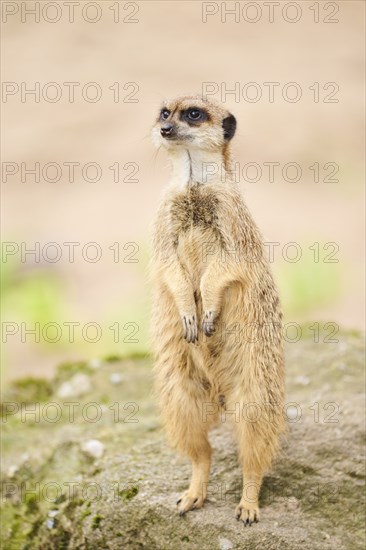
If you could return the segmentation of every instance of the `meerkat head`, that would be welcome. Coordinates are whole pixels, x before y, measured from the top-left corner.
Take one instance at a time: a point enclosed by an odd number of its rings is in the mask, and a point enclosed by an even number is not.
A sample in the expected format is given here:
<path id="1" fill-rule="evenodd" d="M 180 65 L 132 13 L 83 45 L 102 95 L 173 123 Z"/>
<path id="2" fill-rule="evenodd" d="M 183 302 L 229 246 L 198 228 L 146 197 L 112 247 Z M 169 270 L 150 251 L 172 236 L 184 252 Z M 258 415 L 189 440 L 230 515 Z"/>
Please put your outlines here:
<path id="1" fill-rule="evenodd" d="M 199 96 L 187 96 L 164 102 L 161 108 L 152 132 L 154 142 L 158 146 L 163 146 L 169 150 L 180 148 L 189 149 L 216 150 L 224 148 L 233 137 L 236 130 L 236 119 L 230 112 L 214 102 L 206 100 Z"/>

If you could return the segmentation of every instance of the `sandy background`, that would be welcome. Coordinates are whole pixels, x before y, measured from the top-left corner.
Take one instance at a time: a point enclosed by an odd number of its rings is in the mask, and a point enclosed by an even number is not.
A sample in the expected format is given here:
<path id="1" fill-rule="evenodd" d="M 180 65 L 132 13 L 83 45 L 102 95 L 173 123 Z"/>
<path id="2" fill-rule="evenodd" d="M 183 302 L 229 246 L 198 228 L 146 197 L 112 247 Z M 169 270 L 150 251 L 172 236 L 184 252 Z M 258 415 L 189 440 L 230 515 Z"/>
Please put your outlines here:
<path id="1" fill-rule="evenodd" d="M 220 91 L 255 82 L 261 87 L 262 97 L 257 103 L 218 94 L 213 97 L 225 101 L 238 120 L 238 132 L 233 144 L 240 167 L 254 161 L 262 166 L 263 176 L 257 183 L 241 180 L 241 187 L 251 210 L 268 241 L 281 243 L 276 249 L 274 267 L 281 290 L 287 322 L 320 323 L 320 337 L 330 333 L 323 325 L 329 321 L 347 328 L 363 329 L 364 171 L 364 2 L 337 1 L 339 23 L 324 23 L 332 12 L 319 2 L 320 23 L 314 23 L 314 12 L 309 9 L 311 2 L 298 2 L 303 13 L 296 24 L 285 21 L 279 9 L 272 24 L 262 3 L 262 17 L 257 23 L 235 22 L 232 17 L 223 22 L 219 13 L 202 22 L 202 2 L 193 1 L 136 2 L 139 9 L 120 1 L 120 23 L 114 22 L 113 2 L 105 1 L 96 3 L 103 14 L 95 24 L 84 20 L 81 9 L 87 2 L 75 7 L 74 22 L 70 23 L 64 2 L 58 2 L 61 20 L 50 24 L 41 12 L 39 24 L 29 14 L 22 23 L 21 2 L 2 2 L 20 8 L 2 23 L 2 80 L 29 89 L 40 83 L 39 103 L 31 95 L 3 95 L 2 112 L 3 135 L 2 160 L 20 165 L 17 173 L 2 179 L 2 241 L 33 248 L 38 241 L 41 251 L 48 242 L 57 242 L 63 256 L 55 263 L 33 256 L 3 256 L 4 295 L 3 304 L 3 323 L 16 323 L 3 348 L 5 380 L 25 374 L 51 374 L 57 362 L 68 359 L 91 358 L 107 354 L 133 353 L 146 350 L 149 298 L 146 270 L 150 226 L 162 189 L 169 176 L 164 153 L 156 154 L 148 136 L 162 98 L 189 93 L 201 93 L 203 82 L 216 82 Z M 41 174 L 39 183 L 30 174 L 22 181 L 20 163 L 31 169 L 37 161 L 41 168 L 50 161 L 61 166 L 62 174 L 58 182 L 45 181 Z M 299 182 L 284 182 L 280 171 L 287 162 L 297 162 L 303 169 Z M 295 81 L 302 89 L 302 97 L 296 104 L 284 100 L 281 94 L 284 84 Z M 284 261 L 281 251 L 290 241 L 300 245 L 303 254 L 297 264 Z M 84 259 L 80 249 L 89 242 L 97 242 L 103 255 L 95 264 Z M 88 162 L 97 163 L 102 172 L 99 182 L 85 181 L 80 168 Z M 95 104 L 84 99 L 80 90 L 92 81 L 102 90 L 102 97 Z M 48 82 L 56 82 L 63 92 L 58 102 L 46 101 L 41 93 Z M 339 164 L 338 182 L 324 182 L 323 165 L 329 162 Z M 90 322 L 97 323 L 102 335 L 96 343 L 86 342 L 95 336 L 92 326 L 86 338 L 81 327 Z M 322 101 L 334 88 L 322 89 L 327 82 L 338 83 L 337 104 Z M 263 162 L 281 163 L 274 182 L 270 182 Z M 43 326 L 56 322 L 62 334 L 56 343 L 57 331 L 42 335 Z M 40 342 L 23 332 L 37 323 L 40 328 Z M 269 102 L 267 82 L 279 82 L 273 103 Z M 133 169 L 125 163 L 135 163 L 139 169 L 134 182 L 122 181 Z M 70 262 L 65 242 L 77 242 L 74 262 Z M 321 182 L 315 183 L 310 166 L 319 161 Z M 78 162 L 73 183 L 69 177 L 66 162 Z M 110 165 L 120 163 L 120 182 L 114 182 Z M 76 82 L 74 103 L 69 102 L 67 82 Z M 314 92 L 308 88 L 317 81 L 320 87 L 320 102 L 314 102 Z M 69 342 L 67 323 L 76 323 L 74 342 Z M 119 242 L 121 256 L 116 263 L 110 246 Z M 314 263 L 314 251 L 308 248 L 319 241 L 320 261 Z M 111 85 L 119 83 L 120 99 L 116 103 Z M 323 262 L 337 246 L 336 263 Z M 54 18 L 57 14 L 51 6 L 45 17 Z M 138 88 L 133 103 L 127 102 L 130 93 Z M 136 23 L 121 21 L 125 17 L 137 19 Z M 96 13 L 91 7 L 87 17 L 94 18 Z M 120 327 L 119 339 L 111 326 Z M 325 250 L 325 243 L 337 243 Z M 50 98 L 55 89 L 48 88 Z"/>

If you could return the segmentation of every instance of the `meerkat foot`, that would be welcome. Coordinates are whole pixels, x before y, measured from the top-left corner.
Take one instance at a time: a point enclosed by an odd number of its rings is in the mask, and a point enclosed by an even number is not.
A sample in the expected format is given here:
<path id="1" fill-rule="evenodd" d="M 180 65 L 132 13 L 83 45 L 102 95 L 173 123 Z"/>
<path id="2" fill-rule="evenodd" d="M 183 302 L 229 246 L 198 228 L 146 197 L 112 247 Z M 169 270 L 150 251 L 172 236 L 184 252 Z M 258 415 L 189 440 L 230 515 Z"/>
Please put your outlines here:
<path id="1" fill-rule="evenodd" d="M 181 495 L 176 504 L 177 504 L 179 515 L 182 516 L 188 511 L 201 508 L 204 504 L 205 497 L 201 493 L 193 493 L 188 490 Z"/>
<path id="2" fill-rule="evenodd" d="M 257 523 L 259 520 L 259 511 L 258 504 L 252 502 L 250 503 L 246 501 L 242 500 L 236 508 L 235 513 L 236 519 L 242 521 L 245 527 L 247 525 L 251 526 L 253 523 Z"/>
<path id="3" fill-rule="evenodd" d="M 208 310 L 204 312 L 202 323 L 202 329 L 204 334 L 209 337 L 213 335 L 215 331 L 215 328 L 214 321 L 216 317 L 216 313 L 212 310 Z"/>
<path id="4" fill-rule="evenodd" d="M 191 315 L 184 315 L 182 316 L 183 328 L 183 335 L 185 339 L 186 339 L 188 343 L 193 343 L 197 341 L 198 341 L 198 328 L 197 319 L 195 314 Z"/>

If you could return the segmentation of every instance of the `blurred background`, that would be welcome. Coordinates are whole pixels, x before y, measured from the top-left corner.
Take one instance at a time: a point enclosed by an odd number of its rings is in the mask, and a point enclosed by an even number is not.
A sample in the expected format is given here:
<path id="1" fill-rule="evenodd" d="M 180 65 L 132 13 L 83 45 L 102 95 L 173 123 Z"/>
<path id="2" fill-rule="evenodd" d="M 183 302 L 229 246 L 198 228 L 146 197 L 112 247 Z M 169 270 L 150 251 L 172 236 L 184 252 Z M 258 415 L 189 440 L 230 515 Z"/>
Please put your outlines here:
<path id="1" fill-rule="evenodd" d="M 247 203 L 267 242 L 273 243 L 273 267 L 281 292 L 286 321 L 302 328 L 302 336 L 326 338 L 337 325 L 349 329 L 364 330 L 364 3 L 357 1 L 325 2 L 297 2 L 301 13 L 281 2 L 271 23 L 268 9 L 261 3 L 240 2 L 239 20 L 222 12 L 222 3 L 186 1 L 79 2 L 73 13 L 61 2 L 16 2 L 2 2 L 3 143 L 2 148 L 2 324 L 3 334 L 2 379 L 5 384 L 12 378 L 27 375 L 51 376 L 60 361 L 147 353 L 150 291 L 147 277 L 151 224 L 169 174 L 165 152 L 155 152 L 149 135 L 162 99 L 179 95 L 201 93 L 205 86 L 236 115 L 239 130 L 233 143 L 241 188 Z"/>

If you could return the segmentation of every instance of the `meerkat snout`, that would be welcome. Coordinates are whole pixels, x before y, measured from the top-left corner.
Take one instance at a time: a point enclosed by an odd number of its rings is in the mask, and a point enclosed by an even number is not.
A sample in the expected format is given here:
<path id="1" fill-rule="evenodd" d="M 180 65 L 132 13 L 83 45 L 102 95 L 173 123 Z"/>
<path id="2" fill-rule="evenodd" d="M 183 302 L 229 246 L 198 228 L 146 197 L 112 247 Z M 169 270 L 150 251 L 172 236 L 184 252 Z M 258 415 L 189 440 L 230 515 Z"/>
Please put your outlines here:
<path id="1" fill-rule="evenodd" d="M 174 137 L 174 128 L 172 124 L 166 124 L 162 126 L 160 130 L 161 135 L 165 138 L 170 138 Z"/>
<path id="2" fill-rule="evenodd" d="M 222 106 L 198 96 L 185 96 L 164 103 L 160 110 L 152 133 L 155 144 L 169 149 L 183 147 L 187 149 L 191 148 L 214 149 L 222 149 L 233 137 L 236 130 L 236 118 Z"/>

